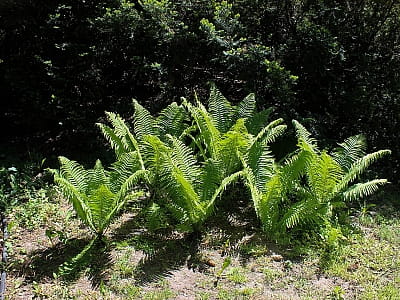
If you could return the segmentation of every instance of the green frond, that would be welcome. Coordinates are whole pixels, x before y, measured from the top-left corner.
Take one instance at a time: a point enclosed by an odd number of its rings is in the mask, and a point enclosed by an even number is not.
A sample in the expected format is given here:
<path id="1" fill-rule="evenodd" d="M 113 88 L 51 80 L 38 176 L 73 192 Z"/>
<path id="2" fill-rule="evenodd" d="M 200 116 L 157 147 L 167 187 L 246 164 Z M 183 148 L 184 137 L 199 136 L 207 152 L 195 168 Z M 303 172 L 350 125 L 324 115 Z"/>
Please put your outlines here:
<path id="1" fill-rule="evenodd" d="M 239 158 L 237 154 L 242 153 L 243 154 L 247 152 L 249 145 L 250 137 L 244 124 L 244 119 L 238 119 L 237 121 L 228 132 L 222 135 L 220 140 L 214 145 L 216 156 L 215 157 L 217 160 L 221 160 L 224 164 L 225 170 L 225 175 L 231 174 L 233 172 L 237 171 L 241 167 L 241 163 Z"/>
<path id="2" fill-rule="evenodd" d="M 312 151 L 318 151 L 317 142 L 314 138 L 311 137 L 311 133 L 301 124 L 296 120 L 293 120 L 292 122 L 295 128 L 296 132 L 296 134 L 299 140 L 299 143 L 300 145 L 302 140 Z"/>
<path id="3" fill-rule="evenodd" d="M 343 172 L 341 168 L 337 162 L 330 156 L 326 152 L 322 152 L 319 156 L 318 154 L 313 154 L 311 163 L 306 165 L 306 173 L 308 184 L 314 196 L 314 198 L 321 202 L 327 202 L 331 200 L 332 194 L 335 188 L 342 178 L 343 176 Z"/>
<path id="4" fill-rule="evenodd" d="M 205 202 L 212 198 L 215 191 L 218 187 L 222 180 L 225 169 L 223 163 L 219 160 L 207 159 L 204 163 L 202 176 L 201 181 L 202 181 L 200 193 L 201 202 Z"/>
<path id="5" fill-rule="evenodd" d="M 115 194 L 111 192 L 107 186 L 102 184 L 95 189 L 91 191 L 87 198 L 87 204 L 90 209 L 93 224 L 93 228 L 100 236 L 103 232 L 108 222 L 107 217 L 115 205 Z"/>
<path id="6" fill-rule="evenodd" d="M 171 152 L 171 149 L 163 142 L 156 136 L 151 135 L 147 135 L 143 137 L 144 146 L 143 151 L 143 156 L 146 162 L 146 168 L 150 170 L 156 174 L 159 174 L 162 166 L 163 161 L 165 160 L 165 156 Z"/>
<path id="7" fill-rule="evenodd" d="M 92 222 L 92 218 L 90 209 L 87 204 L 86 195 L 77 189 L 79 188 L 74 185 L 67 179 L 59 175 L 55 174 L 54 180 L 56 184 L 60 187 L 62 193 L 73 206 L 79 218 L 93 230 L 94 226 Z"/>
<path id="8" fill-rule="evenodd" d="M 257 141 L 252 145 L 245 156 L 245 161 L 248 168 L 254 178 L 254 184 L 259 192 L 264 192 L 266 182 L 272 177 L 275 172 L 274 166 L 275 160 L 270 151 L 266 142 L 262 141 Z"/>
<path id="9" fill-rule="evenodd" d="M 117 193 L 122 185 L 132 174 L 141 169 L 141 166 L 139 160 L 138 155 L 136 151 L 132 152 L 124 153 L 116 162 L 112 164 L 111 169 L 109 173 L 110 181 L 110 189 L 112 192 Z"/>
<path id="10" fill-rule="evenodd" d="M 286 130 L 287 126 L 285 125 L 279 125 L 284 121 L 282 120 L 284 119 L 280 118 L 269 123 L 269 124 L 259 131 L 254 140 L 254 141 L 258 141 L 259 140 L 264 139 L 268 144 L 274 142 L 277 137 L 278 137 Z"/>
<path id="11" fill-rule="evenodd" d="M 233 117 L 235 113 L 235 109 L 216 87 L 214 84 L 211 87 L 210 95 L 208 102 L 208 109 L 210 114 L 214 120 L 216 127 L 219 131 L 223 133 L 227 131 L 231 126 L 233 122 Z"/>
<path id="12" fill-rule="evenodd" d="M 341 147 L 336 148 L 332 155 L 335 160 L 344 170 L 348 171 L 354 163 L 365 155 L 366 147 L 366 140 L 364 135 L 358 135 L 347 138 L 343 143 L 338 144 Z"/>
<path id="13" fill-rule="evenodd" d="M 140 163 L 142 169 L 144 169 L 144 163 L 141 154 L 138 142 L 131 132 L 130 128 L 120 116 L 114 113 L 106 112 L 108 119 L 114 128 L 108 127 L 104 125 L 100 124 L 99 125 L 105 136 L 109 141 L 116 154 L 117 158 L 121 157 L 121 155 L 128 152 L 137 151 L 138 155 L 138 159 Z"/>
<path id="14" fill-rule="evenodd" d="M 194 183 L 200 179 L 202 174 L 200 168 L 197 164 L 197 161 L 190 148 L 186 146 L 186 145 L 175 137 L 167 134 L 167 138 L 171 141 L 172 145 L 171 159 L 177 167 L 181 170 L 184 175 L 190 182 Z"/>
<path id="15" fill-rule="evenodd" d="M 242 118 L 247 119 L 253 117 L 256 111 L 256 105 L 255 94 L 251 93 L 245 97 L 238 105 L 237 108 L 236 119 Z"/>
<path id="16" fill-rule="evenodd" d="M 184 132 L 187 127 L 186 121 L 188 121 L 187 112 L 182 106 L 176 104 L 178 103 L 173 102 L 164 109 L 156 119 L 156 126 L 158 129 L 161 138 L 162 137 L 168 134 L 178 137 Z"/>
<path id="17" fill-rule="evenodd" d="M 232 174 L 224 178 L 219 186 L 215 191 L 212 197 L 209 201 L 206 206 L 206 208 L 207 216 L 213 210 L 215 203 L 216 199 L 219 197 L 222 192 L 226 190 L 227 186 L 239 180 L 239 178 L 244 177 L 244 173 L 243 171 L 239 171 L 237 172 Z"/>
<path id="18" fill-rule="evenodd" d="M 254 203 L 256 210 L 257 215 L 261 222 L 264 230 L 269 234 L 273 236 L 276 229 L 276 225 L 278 224 L 280 212 L 279 205 L 284 199 L 284 187 L 282 182 L 281 177 L 279 172 L 278 172 L 268 180 L 265 186 L 265 192 L 257 199 L 252 199 L 260 201 L 258 203 Z"/>
<path id="19" fill-rule="evenodd" d="M 290 158 L 286 159 L 280 171 L 280 175 L 282 183 L 282 187 L 284 190 L 284 194 L 286 194 L 294 188 L 297 184 L 300 179 L 306 172 L 306 166 L 311 164 L 313 156 L 310 152 L 304 151 L 300 151 L 299 153 L 293 154 Z"/>
<path id="20" fill-rule="evenodd" d="M 133 98 L 134 110 L 135 108 L 134 117 L 134 133 L 138 140 L 140 140 L 146 135 L 158 135 L 158 131 L 157 129 L 155 120 L 148 110 L 146 109 L 142 106 L 134 99 Z"/>
<path id="21" fill-rule="evenodd" d="M 200 134 L 199 137 L 205 146 L 204 150 L 210 153 L 211 157 L 215 157 L 215 148 L 214 146 L 220 138 L 221 134 L 219 130 L 217 129 L 215 121 L 202 104 L 198 102 L 196 107 L 191 104 L 184 99 L 182 103 L 184 107 L 186 107 L 196 124 Z"/>
<path id="22" fill-rule="evenodd" d="M 120 189 L 116 195 L 116 198 L 118 203 L 124 200 L 126 196 L 129 192 L 133 190 L 134 187 L 138 184 L 140 180 L 144 180 L 142 181 L 147 182 L 150 175 L 148 170 L 137 170 L 131 175 L 127 178 L 121 186 Z"/>
<path id="23" fill-rule="evenodd" d="M 205 215 L 204 209 L 200 203 L 199 197 L 194 188 L 194 185 L 185 177 L 183 173 L 178 167 L 174 165 L 172 161 L 166 161 L 164 165 L 165 171 L 162 175 L 160 179 L 160 184 L 167 193 L 170 199 L 186 213 L 184 215 L 188 217 L 190 222 L 194 224 L 198 223 Z M 183 220 L 177 220 L 182 223 Z"/>
<path id="24" fill-rule="evenodd" d="M 68 159 L 68 158 L 61 156 L 59 157 L 60 167 L 60 176 L 64 178 L 70 182 L 73 185 L 81 192 L 85 192 L 88 188 L 87 177 L 88 176 L 87 172 L 83 167 L 83 166 L 76 162 Z"/>
<path id="25" fill-rule="evenodd" d="M 352 201 L 364 198 L 365 197 L 369 196 L 376 192 L 379 188 L 379 187 L 388 183 L 389 182 L 385 179 L 376 179 L 363 183 L 359 183 L 352 186 L 343 193 L 343 200 L 346 201 Z"/>
<path id="26" fill-rule="evenodd" d="M 300 224 L 305 224 L 312 221 L 317 222 L 322 222 L 318 219 L 323 219 L 324 214 L 318 214 L 317 210 L 321 208 L 319 201 L 311 197 L 309 197 L 296 203 L 289 208 L 282 218 L 281 224 L 287 228 L 292 228 Z"/>
<path id="27" fill-rule="evenodd" d="M 366 155 L 354 162 L 343 178 L 337 186 L 336 191 L 338 192 L 342 191 L 352 182 L 364 172 L 371 164 L 385 156 L 391 154 L 391 150 L 380 150 Z"/>
<path id="28" fill-rule="evenodd" d="M 125 136 L 126 134 L 126 124 L 125 122 L 119 115 L 112 112 L 106 112 L 106 114 L 108 121 L 112 124 L 115 135 L 121 138 Z"/>
<path id="29" fill-rule="evenodd" d="M 132 200 L 136 200 L 143 196 L 144 195 L 143 191 L 135 191 L 137 192 L 132 192 L 129 196 L 129 198 L 125 195 L 123 199 L 115 203 L 114 204 L 112 208 L 109 212 L 107 216 L 106 215 L 105 220 L 103 223 L 103 231 L 107 228 L 115 216 L 125 205 L 128 199 L 132 201 Z M 141 173 L 144 170 L 140 170 Z"/>
<path id="30" fill-rule="evenodd" d="M 256 113 L 250 117 L 246 120 L 246 126 L 248 130 L 248 132 L 255 136 L 259 133 L 259 131 L 265 127 L 268 121 L 269 116 L 273 110 L 273 108 L 269 108 Z"/>
<path id="31" fill-rule="evenodd" d="M 112 149 L 113 149 L 118 159 L 123 153 L 129 151 L 124 144 L 121 138 L 117 136 L 114 132 L 112 128 L 111 128 L 106 125 L 100 123 L 96 123 L 96 124 L 100 129 L 103 135 L 110 144 Z"/>
<path id="32" fill-rule="evenodd" d="M 96 190 L 99 186 L 104 185 L 108 185 L 110 184 L 108 175 L 106 171 L 104 169 L 100 160 L 97 160 L 93 169 L 87 171 L 87 173 L 88 191 Z"/>

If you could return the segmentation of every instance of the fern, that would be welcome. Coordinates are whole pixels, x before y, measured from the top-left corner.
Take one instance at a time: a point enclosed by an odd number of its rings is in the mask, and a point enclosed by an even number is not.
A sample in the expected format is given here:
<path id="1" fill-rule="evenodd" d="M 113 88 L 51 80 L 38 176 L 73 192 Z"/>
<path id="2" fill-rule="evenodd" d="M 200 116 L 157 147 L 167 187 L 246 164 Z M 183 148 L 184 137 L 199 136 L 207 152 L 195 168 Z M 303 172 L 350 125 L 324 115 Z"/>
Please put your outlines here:
<path id="1" fill-rule="evenodd" d="M 95 233 L 97 237 L 101 237 L 114 217 L 126 203 L 127 195 L 133 191 L 133 186 L 137 184 L 139 180 L 146 177 L 146 171 L 142 170 L 130 171 L 134 173 L 128 176 L 127 171 L 131 166 L 131 159 L 138 156 L 128 156 L 114 165 L 112 171 L 106 171 L 98 159 L 93 169 L 86 170 L 79 164 L 64 157 L 59 157 L 60 165 L 60 170 L 52 170 L 55 182 L 59 185 L 63 194 L 72 204 L 79 218 Z M 135 193 L 136 197 L 141 193 Z"/>
<path id="2" fill-rule="evenodd" d="M 243 164 L 246 170 L 245 175 L 245 182 L 251 192 L 256 212 L 262 223 L 264 229 L 271 237 L 278 238 L 297 227 L 307 228 L 313 230 L 330 223 L 336 211 L 346 207 L 345 201 L 353 201 L 368 196 L 377 191 L 379 187 L 387 183 L 386 179 L 378 179 L 362 183 L 351 185 L 373 162 L 390 153 L 387 149 L 365 155 L 365 139 L 361 136 L 355 136 L 347 139 L 336 149 L 330 154 L 326 151 L 320 151 L 316 141 L 311 135 L 309 131 L 297 121 L 293 121 L 298 139 L 298 150 L 294 153 L 281 164 L 276 163 L 270 153 L 267 145 L 271 139 L 267 135 L 274 130 L 280 131 L 277 126 L 267 129 L 261 130 L 248 152 L 243 158 Z"/>

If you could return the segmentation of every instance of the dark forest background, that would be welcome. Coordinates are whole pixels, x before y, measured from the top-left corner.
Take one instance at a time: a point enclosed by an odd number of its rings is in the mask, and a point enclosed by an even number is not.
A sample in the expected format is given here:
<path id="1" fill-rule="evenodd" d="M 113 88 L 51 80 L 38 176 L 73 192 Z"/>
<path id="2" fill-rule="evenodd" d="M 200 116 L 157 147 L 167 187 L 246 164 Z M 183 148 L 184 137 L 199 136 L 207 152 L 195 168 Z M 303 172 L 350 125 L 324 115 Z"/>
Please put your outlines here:
<path id="1" fill-rule="evenodd" d="M 95 123 L 104 118 L 104 111 L 114 111 L 129 119 L 132 114 L 132 97 L 154 113 L 182 96 L 192 99 L 195 91 L 204 102 L 208 98 L 209 83 L 213 81 L 229 100 L 237 102 L 250 92 L 255 92 L 259 108 L 275 106 L 275 115 L 286 118 L 287 124 L 293 117 L 303 122 L 326 147 L 333 147 L 336 141 L 361 132 L 366 135 L 370 151 L 387 148 L 393 151 L 392 156 L 376 166 L 375 171 L 395 183 L 399 183 L 400 150 L 400 3 L 394 0 L 378 1 L 291 0 L 181 1 L 154 0 L 132 1 L 101 0 L 1 0 L 0 5 L 0 65 L 1 131 L 0 140 L 3 160 L 10 155 L 23 157 L 34 151 L 46 157 L 65 155 L 73 159 L 96 158 L 105 148 Z"/>

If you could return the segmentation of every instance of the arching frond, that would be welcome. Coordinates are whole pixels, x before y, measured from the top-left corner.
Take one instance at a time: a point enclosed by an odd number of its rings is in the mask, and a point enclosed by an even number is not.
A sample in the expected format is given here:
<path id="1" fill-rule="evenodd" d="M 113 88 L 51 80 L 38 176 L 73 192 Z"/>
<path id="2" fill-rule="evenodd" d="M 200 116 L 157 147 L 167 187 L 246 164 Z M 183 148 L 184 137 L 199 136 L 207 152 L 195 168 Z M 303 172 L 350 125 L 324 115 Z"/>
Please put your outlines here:
<path id="1" fill-rule="evenodd" d="M 61 156 L 59 157 L 60 167 L 60 177 L 62 177 L 69 181 L 71 184 L 77 188 L 79 192 L 83 193 L 87 190 L 88 186 L 87 179 L 87 172 L 83 167 L 83 166 L 74 161 L 70 160 L 65 157 Z"/>
<path id="2" fill-rule="evenodd" d="M 292 228 L 298 225 L 303 224 L 314 221 L 315 222 L 320 223 L 324 216 L 323 214 L 319 215 L 317 211 L 321 205 L 319 201 L 312 197 L 308 197 L 296 203 L 289 208 L 282 218 L 281 224 L 287 228 Z"/>
<path id="3" fill-rule="evenodd" d="M 89 191 L 97 189 L 99 186 L 104 185 L 108 185 L 110 184 L 107 172 L 104 169 L 100 160 L 97 160 L 93 169 L 87 171 L 87 175 L 88 189 Z"/>
<path id="4" fill-rule="evenodd" d="M 222 135 L 218 142 L 213 145 L 215 150 L 212 152 L 216 153 L 215 158 L 223 162 L 225 170 L 225 176 L 237 171 L 240 167 L 241 163 L 239 158 L 237 154 L 239 153 L 243 154 L 247 152 L 249 145 L 250 137 L 244 124 L 244 119 L 238 119 L 237 121 L 228 132 Z"/>
<path id="5" fill-rule="evenodd" d="M 348 138 L 342 143 L 340 143 L 338 148 L 336 148 L 332 155 L 336 162 L 346 171 L 350 170 L 351 167 L 354 163 L 365 155 L 366 147 L 366 140 L 364 135 L 357 135 Z"/>
<path id="6" fill-rule="evenodd" d="M 376 192 L 379 188 L 379 187 L 388 183 L 389 182 L 385 179 L 376 179 L 363 183 L 359 183 L 352 186 L 347 190 L 343 193 L 343 197 L 344 201 L 352 201 L 366 197 L 371 195 Z"/>
<path id="7" fill-rule="evenodd" d="M 90 213 L 92 217 L 93 227 L 97 234 L 102 234 L 104 230 L 106 225 L 108 222 L 107 217 L 115 205 L 115 194 L 111 192 L 107 186 L 102 184 L 96 188 L 97 189 L 92 190 L 90 194 L 87 198 L 87 204 L 90 209 Z"/>
<path id="8" fill-rule="evenodd" d="M 299 144 L 301 140 L 302 141 L 309 147 L 311 151 L 318 151 L 317 142 L 314 138 L 311 137 L 311 133 L 301 124 L 296 120 L 293 120 L 292 122 L 295 128 L 297 137 L 299 138 Z"/>
<path id="9" fill-rule="evenodd" d="M 132 174 L 141 169 L 141 166 L 139 161 L 137 151 L 125 153 L 113 164 L 112 163 L 111 170 L 109 173 L 110 179 L 110 188 L 112 192 L 117 193 L 122 185 Z"/>
<path id="10" fill-rule="evenodd" d="M 252 118 L 253 116 L 256 112 L 256 105 L 255 94 L 251 93 L 245 97 L 238 105 L 235 119 L 243 118 L 245 119 Z"/>
<path id="11" fill-rule="evenodd" d="M 125 153 L 129 151 L 123 141 L 121 137 L 117 136 L 117 134 L 115 134 L 114 130 L 106 125 L 99 123 L 97 123 L 97 125 L 100 129 L 103 135 L 110 144 L 111 147 L 114 151 L 118 159 L 123 153 Z"/>
<path id="12" fill-rule="evenodd" d="M 212 198 L 209 200 L 206 206 L 206 211 L 208 215 L 213 209 L 215 204 L 216 200 L 225 189 L 226 191 L 227 186 L 235 182 L 241 177 L 243 177 L 244 173 L 243 171 L 239 171 L 237 172 L 232 174 L 224 178 L 219 186 L 215 191 Z"/>
<path id="13" fill-rule="evenodd" d="M 356 178 L 362 174 L 370 165 L 379 159 L 387 155 L 391 154 L 391 150 L 380 150 L 366 155 L 359 159 L 355 162 L 353 164 L 343 177 L 339 184 L 337 185 L 336 190 L 338 192 L 342 191 L 348 187 L 349 183 L 353 182 Z"/>
<path id="14" fill-rule="evenodd" d="M 212 198 L 216 189 L 217 189 L 222 180 L 225 169 L 223 164 L 224 163 L 218 160 L 208 159 L 204 162 L 203 171 L 201 181 L 202 181 L 200 193 L 201 202 L 205 202 Z"/>
<path id="15" fill-rule="evenodd" d="M 206 147 L 205 151 L 208 151 L 213 159 L 215 156 L 215 148 L 214 146 L 221 136 L 221 132 L 217 129 L 215 121 L 202 104 L 198 102 L 196 107 L 191 104 L 184 99 L 182 103 L 188 110 L 195 122 L 201 136 L 199 137 Z"/>
<path id="16" fill-rule="evenodd" d="M 246 164 L 253 176 L 254 180 L 254 184 L 257 190 L 261 193 L 265 192 L 265 183 L 275 174 L 274 165 L 275 161 L 270 150 L 269 149 L 267 143 L 263 141 L 257 141 L 252 145 L 245 156 L 245 160 Z"/>
<path id="17" fill-rule="evenodd" d="M 271 122 L 266 126 L 258 132 L 254 140 L 254 142 L 258 141 L 262 139 L 266 141 L 267 144 L 274 142 L 276 138 L 280 136 L 286 130 L 287 126 L 285 125 L 280 125 L 283 121 L 283 119 L 281 118 Z"/>
<path id="18" fill-rule="evenodd" d="M 91 214 L 90 209 L 87 204 L 86 195 L 83 193 L 67 179 L 55 173 L 54 179 L 55 183 L 61 188 L 62 193 L 73 206 L 79 218 L 87 225 L 93 230 L 95 231 L 94 226 L 92 222 L 92 218 Z"/>

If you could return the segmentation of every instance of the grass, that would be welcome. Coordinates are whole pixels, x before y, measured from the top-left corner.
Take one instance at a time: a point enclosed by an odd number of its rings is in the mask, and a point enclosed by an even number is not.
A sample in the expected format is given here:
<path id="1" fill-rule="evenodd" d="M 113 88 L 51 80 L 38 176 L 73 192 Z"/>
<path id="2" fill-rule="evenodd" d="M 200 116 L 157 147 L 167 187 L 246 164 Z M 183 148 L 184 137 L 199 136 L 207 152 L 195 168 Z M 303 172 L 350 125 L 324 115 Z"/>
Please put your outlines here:
<path id="1" fill-rule="evenodd" d="M 135 209 L 127 209 L 111 227 L 105 238 L 107 244 L 91 247 L 79 268 L 73 269 L 71 277 L 61 277 L 60 266 L 73 259 L 90 242 L 90 234 L 77 220 L 70 206 L 50 187 L 43 186 L 36 188 L 22 188 L 19 200 L 9 212 L 10 222 L 9 259 L 7 289 L 7 299 L 176 299 L 243 299 L 400 299 L 400 215 L 398 205 L 385 204 L 354 212 L 352 222 L 355 229 L 340 246 L 335 243 L 328 247 L 301 245 L 292 248 L 279 246 L 265 239 L 264 235 L 248 216 L 246 206 L 234 212 L 223 212 L 211 220 L 200 237 L 164 229 L 159 234 L 144 230 Z"/>

